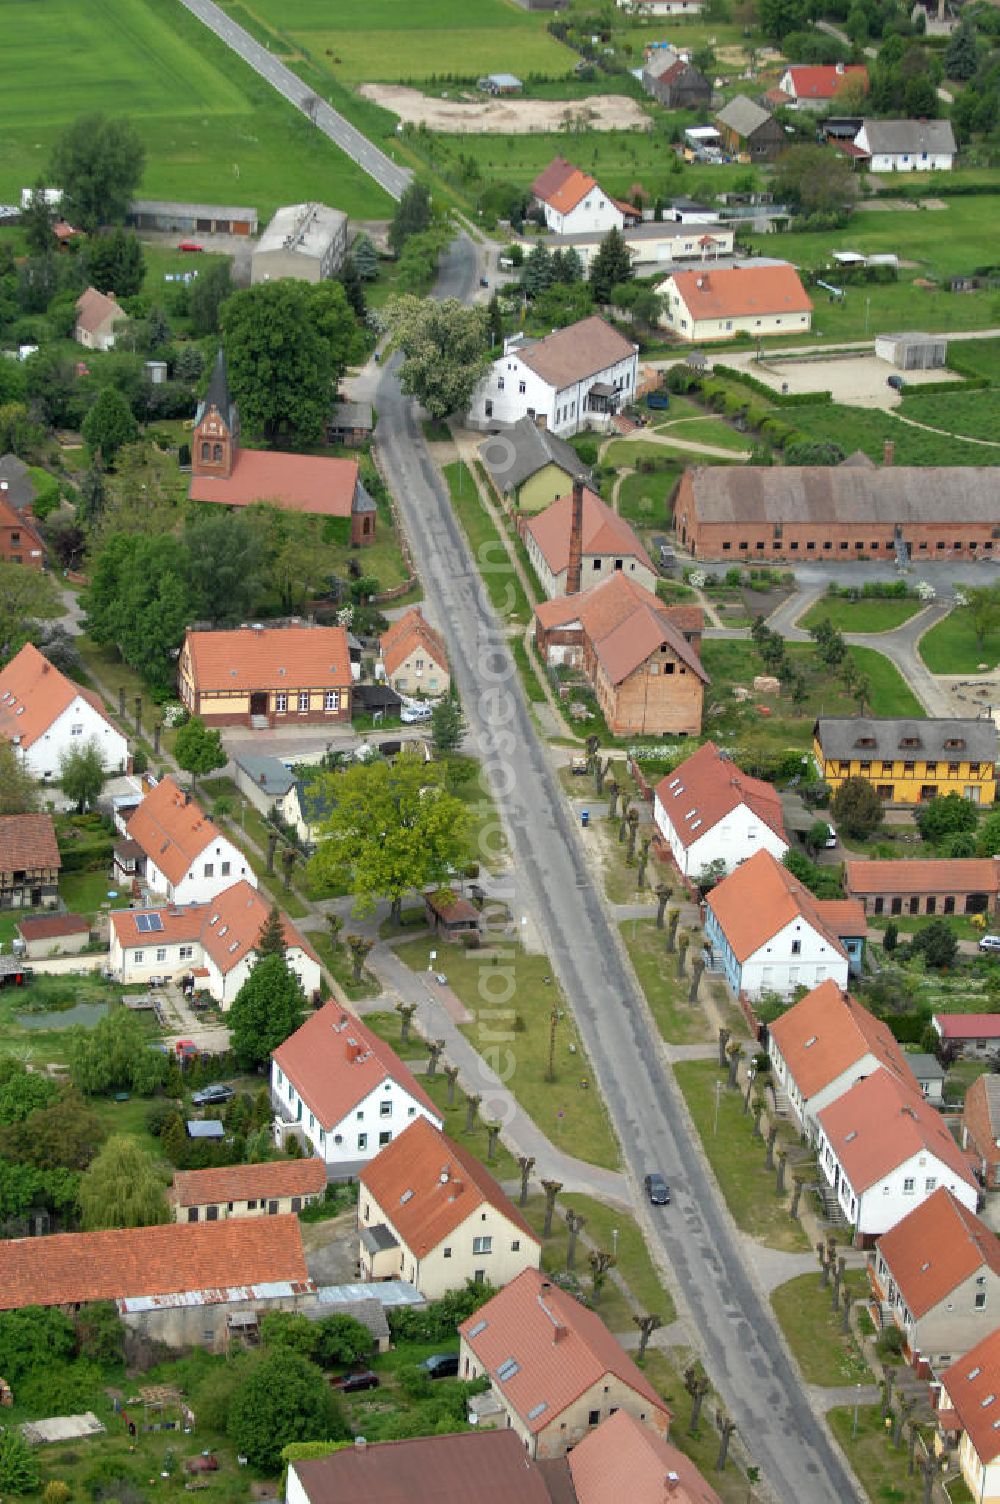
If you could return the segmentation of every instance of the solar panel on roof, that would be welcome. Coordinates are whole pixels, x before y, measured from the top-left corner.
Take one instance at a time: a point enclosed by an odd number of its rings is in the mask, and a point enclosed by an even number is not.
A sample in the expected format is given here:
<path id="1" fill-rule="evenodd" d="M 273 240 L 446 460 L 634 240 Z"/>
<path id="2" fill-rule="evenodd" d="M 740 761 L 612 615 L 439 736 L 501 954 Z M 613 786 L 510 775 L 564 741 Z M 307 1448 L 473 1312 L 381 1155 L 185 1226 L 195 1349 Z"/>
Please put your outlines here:
<path id="1" fill-rule="evenodd" d="M 147 915 L 148 929 L 151 932 L 159 932 L 163 930 L 163 923 L 161 915 L 155 913 Z"/>

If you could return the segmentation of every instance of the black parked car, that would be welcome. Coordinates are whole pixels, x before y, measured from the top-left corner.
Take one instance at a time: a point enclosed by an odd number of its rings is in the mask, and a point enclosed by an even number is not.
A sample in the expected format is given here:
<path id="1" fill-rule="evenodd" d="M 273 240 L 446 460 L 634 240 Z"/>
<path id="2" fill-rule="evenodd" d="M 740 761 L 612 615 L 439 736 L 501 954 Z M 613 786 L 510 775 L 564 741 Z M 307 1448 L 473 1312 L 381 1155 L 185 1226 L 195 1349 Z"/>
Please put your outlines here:
<path id="1" fill-rule="evenodd" d="M 365 1370 L 344 1375 L 331 1379 L 331 1386 L 344 1393 L 353 1393 L 378 1388 L 380 1384 L 379 1376 L 371 1370 Z"/>
<path id="2" fill-rule="evenodd" d="M 224 1104 L 232 1100 L 235 1094 L 234 1089 L 226 1084 L 215 1083 L 192 1093 L 192 1103 L 197 1106 Z"/>
<path id="3" fill-rule="evenodd" d="M 424 1369 L 432 1380 L 457 1377 L 459 1366 L 459 1359 L 457 1354 L 434 1354 L 425 1359 L 420 1366 Z"/>
<path id="4" fill-rule="evenodd" d="M 662 1174 L 655 1172 L 645 1176 L 644 1184 L 646 1192 L 651 1203 L 655 1205 L 668 1205 L 671 1199 L 669 1186 Z"/>

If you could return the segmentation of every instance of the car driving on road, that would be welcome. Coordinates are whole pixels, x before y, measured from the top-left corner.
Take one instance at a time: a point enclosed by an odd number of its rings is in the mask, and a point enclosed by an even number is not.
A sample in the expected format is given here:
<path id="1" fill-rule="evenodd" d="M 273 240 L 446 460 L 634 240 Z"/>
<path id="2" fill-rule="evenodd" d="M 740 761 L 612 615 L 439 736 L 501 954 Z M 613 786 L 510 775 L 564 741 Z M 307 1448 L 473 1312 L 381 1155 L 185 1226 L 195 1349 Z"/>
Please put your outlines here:
<path id="1" fill-rule="evenodd" d="M 671 1199 L 669 1186 L 663 1175 L 657 1171 L 646 1175 L 644 1185 L 648 1198 L 653 1205 L 668 1205 Z"/>

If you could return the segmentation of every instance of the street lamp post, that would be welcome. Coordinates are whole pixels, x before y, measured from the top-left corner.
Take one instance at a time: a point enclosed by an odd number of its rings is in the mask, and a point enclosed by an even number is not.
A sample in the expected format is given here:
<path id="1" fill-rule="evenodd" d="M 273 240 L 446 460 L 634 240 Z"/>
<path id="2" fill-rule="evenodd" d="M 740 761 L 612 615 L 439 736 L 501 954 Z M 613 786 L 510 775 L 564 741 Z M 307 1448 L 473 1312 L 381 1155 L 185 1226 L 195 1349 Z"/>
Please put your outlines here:
<path id="1" fill-rule="evenodd" d="M 857 1382 L 853 1412 L 852 1435 L 852 1439 L 856 1439 L 858 1430 L 859 1409 L 861 1388 L 861 1384 Z"/>
<path id="2" fill-rule="evenodd" d="M 720 1080 L 715 1083 L 715 1095 L 714 1136 L 717 1136 L 719 1119 L 719 1112 L 721 1096 L 723 1084 Z"/>

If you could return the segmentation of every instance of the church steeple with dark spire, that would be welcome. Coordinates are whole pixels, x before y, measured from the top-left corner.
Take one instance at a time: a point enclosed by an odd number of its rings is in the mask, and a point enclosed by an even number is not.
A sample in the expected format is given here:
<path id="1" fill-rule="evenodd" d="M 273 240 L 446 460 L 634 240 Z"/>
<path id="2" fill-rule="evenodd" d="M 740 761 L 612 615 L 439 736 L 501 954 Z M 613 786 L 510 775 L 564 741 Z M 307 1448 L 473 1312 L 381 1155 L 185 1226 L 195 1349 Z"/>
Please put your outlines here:
<path id="1" fill-rule="evenodd" d="M 231 477 L 235 467 L 239 451 L 239 413 L 230 393 L 224 351 L 220 345 L 205 395 L 197 409 L 192 438 L 192 471 L 195 476 Z"/>

